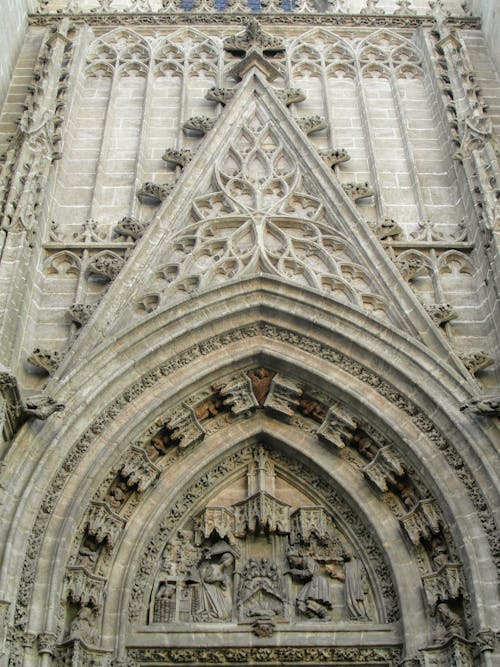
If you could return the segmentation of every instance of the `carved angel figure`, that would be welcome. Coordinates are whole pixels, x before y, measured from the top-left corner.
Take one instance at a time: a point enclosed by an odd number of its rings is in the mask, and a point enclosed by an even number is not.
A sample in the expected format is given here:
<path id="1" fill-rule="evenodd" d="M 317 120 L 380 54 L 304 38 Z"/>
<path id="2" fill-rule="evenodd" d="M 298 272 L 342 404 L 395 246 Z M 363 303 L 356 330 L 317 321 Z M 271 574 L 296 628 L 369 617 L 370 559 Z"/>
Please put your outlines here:
<path id="1" fill-rule="evenodd" d="M 320 572 L 320 566 L 318 562 L 309 556 L 304 555 L 300 555 L 296 548 L 290 547 L 287 552 L 287 558 L 292 568 L 288 572 L 293 578 L 307 581 L 298 594 L 296 600 L 297 609 L 302 613 L 309 617 L 316 617 L 322 620 L 327 621 L 331 619 L 326 609 L 331 609 L 332 604 L 328 582 L 326 578 Z"/>

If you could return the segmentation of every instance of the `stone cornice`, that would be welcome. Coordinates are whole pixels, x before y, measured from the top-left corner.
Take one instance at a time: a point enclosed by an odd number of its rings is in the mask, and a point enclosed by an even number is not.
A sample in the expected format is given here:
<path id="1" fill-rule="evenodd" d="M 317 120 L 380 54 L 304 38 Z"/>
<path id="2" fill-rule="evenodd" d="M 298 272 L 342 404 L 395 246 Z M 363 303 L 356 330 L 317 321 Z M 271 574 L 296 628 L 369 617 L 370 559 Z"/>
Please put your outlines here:
<path id="1" fill-rule="evenodd" d="M 408 28 L 413 29 L 423 26 L 429 27 L 435 24 L 434 18 L 428 15 L 410 16 L 343 14 L 298 14 L 294 13 L 264 14 L 205 13 L 184 12 L 180 13 L 111 13 L 101 14 L 93 13 L 57 14 L 53 13 L 28 15 L 29 25 L 36 26 L 50 26 L 57 23 L 64 18 L 69 18 L 77 25 L 85 24 L 98 27 L 134 26 L 141 27 L 168 25 L 221 25 L 241 25 L 246 23 L 250 17 L 258 18 L 259 22 L 271 25 L 292 25 L 318 27 L 316 26 L 351 28 L 379 28 L 384 27 L 396 29 Z M 481 23 L 479 17 L 450 17 L 447 21 L 448 27 L 458 29 L 480 29 Z"/>

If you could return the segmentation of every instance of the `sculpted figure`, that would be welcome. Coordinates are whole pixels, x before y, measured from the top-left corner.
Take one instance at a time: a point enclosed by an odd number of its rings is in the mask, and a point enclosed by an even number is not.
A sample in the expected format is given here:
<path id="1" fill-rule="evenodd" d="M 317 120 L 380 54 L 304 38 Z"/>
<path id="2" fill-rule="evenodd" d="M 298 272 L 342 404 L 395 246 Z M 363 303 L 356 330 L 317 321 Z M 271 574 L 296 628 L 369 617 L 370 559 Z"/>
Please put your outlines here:
<path id="1" fill-rule="evenodd" d="M 98 642 L 98 634 L 96 626 L 96 616 L 94 611 L 89 607 L 82 607 L 72 622 L 70 628 L 70 639 L 78 639 L 90 645 L 96 645 Z"/>
<path id="2" fill-rule="evenodd" d="M 349 614 L 352 619 L 360 620 L 364 619 L 368 620 L 369 618 L 365 604 L 367 591 L 367 583 L 364 568 L 360 560 L 352 556 L 349 560 L 346 561 L 344 566 L 345 578 L 345 585 L 346 603 Z"/>
<path id="3" fill-rule="evenodd" d="M 235 560 L 235 554 L 231 547 L 225 542 L 221 541 L 207 550 L 203 559 L 198 567 L 201 590 L 200 620 L 209 621 L 223 621 L 230 620 L 232 616 L 232 593 L 230 584 L 231 578 L 231 573 Z"/>
<path id="4" fill-rule="evenodd" d="M 296 600 L 297 607 L 299 611 L 309 617 L 316 617 L 325 621 L 330 620 L 330 616 L 327 609 L 331 609 L 332 603 L 327 579 L 320 572 L 320 565 L 312 558 L 308 556 L 302 555 L 294 547 L 290 547 L 287 552 L 287 558 L 291 568 L 288 572 L 292 577 L 306 582 L 298 594 Z"/>
<path id="5" fill-rule="evenodd" d="M 436 607 L 436 614 L 438 621 L 437 628 L 434 637 L 436 641 L 443 641 L 454 635 L 463 636 L 464 632 L 463 631 L 462 619 L 459 615 L 450 609 L 449 605 L 445 602 L 439 602 Z"/>

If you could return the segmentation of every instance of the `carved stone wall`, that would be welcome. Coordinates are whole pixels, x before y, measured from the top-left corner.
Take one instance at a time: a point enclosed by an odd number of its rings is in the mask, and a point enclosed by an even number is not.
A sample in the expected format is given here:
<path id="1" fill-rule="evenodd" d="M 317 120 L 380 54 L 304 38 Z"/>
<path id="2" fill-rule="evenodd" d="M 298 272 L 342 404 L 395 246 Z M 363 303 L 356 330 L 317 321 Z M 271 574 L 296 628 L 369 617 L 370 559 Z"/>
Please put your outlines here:
<path id="1" fill-rule="evenodd" d="M 0 347 L 1 499 L 0 661 L 13 667 L 63 665 L 324 664 L 493 666 L 498 658 L 498 575 L 500 571 L 498 334 L 499 86 L 478 21 L 466 3 L 377 0 L 281 3 L 72 0 L 41 1 L 31 15 L 16 80 L 2 119 L 4 153 L 1 172 Z"/>

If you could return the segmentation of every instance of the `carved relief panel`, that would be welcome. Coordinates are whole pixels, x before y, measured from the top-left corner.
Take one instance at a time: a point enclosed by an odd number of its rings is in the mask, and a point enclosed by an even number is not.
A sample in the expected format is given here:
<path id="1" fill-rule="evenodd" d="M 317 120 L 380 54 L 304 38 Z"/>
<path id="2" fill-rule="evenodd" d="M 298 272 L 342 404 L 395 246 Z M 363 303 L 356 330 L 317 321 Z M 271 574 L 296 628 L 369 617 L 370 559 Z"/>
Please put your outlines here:
<path id="1" fill-rule="evenodd" d="M 264 447 L 256 447 L 246 467 L 245 476 L 224 489 L 209 503 L 185 522 L 165 548 L 158 566 L 149 606 L 149 624 L 198 624 L 201 632 L 204 624 L 229 623 L 245 626 L 259 636 L 269 636 L 277 629 L 283 630 L 300 623 L 319 624 L 346 621 L 380 622 L 381 616 L 377 608 L 375 586 L 363 562 L 363 557 L 324 507 L 315 503 L 277 473 L 273 460 Z"/>

